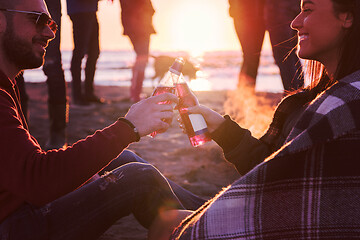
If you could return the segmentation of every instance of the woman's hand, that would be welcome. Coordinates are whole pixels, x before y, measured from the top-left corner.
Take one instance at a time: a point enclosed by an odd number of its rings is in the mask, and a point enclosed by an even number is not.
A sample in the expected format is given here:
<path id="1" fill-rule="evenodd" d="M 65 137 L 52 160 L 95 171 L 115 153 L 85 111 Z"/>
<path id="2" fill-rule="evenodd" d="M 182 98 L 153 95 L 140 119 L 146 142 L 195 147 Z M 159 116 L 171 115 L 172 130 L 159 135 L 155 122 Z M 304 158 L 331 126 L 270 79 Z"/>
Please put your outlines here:
<path id="1" fill-rule="evenodd" d="M 128 112 L 124 117 L 131 122 L 137 129 L 141 137 L 149 134 L 155 131 L 164 132 L 169 128 L 172 121 L 174 115 L 173 110 L 173 106 L 170 102 L 178 103 L 178 98 L 176 95 L 168 93 L 164 93 L 159 95 L 150 97 L 139 102 L 131 106 Z M 169 101 L 169 104 L 158 104 L 165 101 Z"/>
<path id="2" fill-rule="evenodd" d="M 195 105 L 197 106 L 189 107 L 187 109 L 188 113 L 191 114 L 201 114 L 204 118 L 207 124 L 209 132 L 212 132 L 216 130 L 225 120 L 220 114 L 209 108 L 205 106 L 201 105 Z M 181 128 L 185 131 L 185 129 L 181 120 L 182 119 L 178 119 Z"/>

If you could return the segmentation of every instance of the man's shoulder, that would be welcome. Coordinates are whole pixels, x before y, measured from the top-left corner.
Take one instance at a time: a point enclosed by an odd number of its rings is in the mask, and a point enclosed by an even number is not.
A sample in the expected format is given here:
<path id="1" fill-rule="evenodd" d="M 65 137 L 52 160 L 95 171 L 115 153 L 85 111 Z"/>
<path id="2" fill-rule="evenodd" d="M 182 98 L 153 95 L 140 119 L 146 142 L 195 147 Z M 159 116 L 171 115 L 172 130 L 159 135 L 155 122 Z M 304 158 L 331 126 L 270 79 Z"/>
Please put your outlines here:
<path id="1" fill-rule="evenodd" d="M 11 96 L 9 92 L 0 86 L 0 104 L 2 104 L 2 106 L 5 102 L 7 106 L 9 104 L 13 105 L 15 104 L 14 101 L 13 97 Z"/>
<path id="2" fill-rule="evenodd" d="M 0 70 L 0 88 L 3 89 L 8 89 L 13 87 L 13 84 L 7 76 Z"/>

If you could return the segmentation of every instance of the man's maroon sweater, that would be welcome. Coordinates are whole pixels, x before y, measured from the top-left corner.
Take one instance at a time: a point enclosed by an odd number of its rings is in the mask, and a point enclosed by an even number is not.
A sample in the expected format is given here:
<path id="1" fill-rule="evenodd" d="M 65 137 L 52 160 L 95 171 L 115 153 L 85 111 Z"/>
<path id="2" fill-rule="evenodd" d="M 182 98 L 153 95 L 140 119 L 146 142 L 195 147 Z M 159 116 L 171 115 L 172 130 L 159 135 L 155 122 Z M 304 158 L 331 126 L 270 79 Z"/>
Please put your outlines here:
<path id="1" fill-rule="evenodd" d="M 5 74 L 0 71 L 0 223 L 9 215 L 16 210 L 26 202 L 37 206 L 41 206 L 54 200 L 76 189 L 104 167 L 132 142 L 136 141 L 136 136 L 132 128 L 122 121 L 118 121 L 103 130 L 97 131 L 93 135 L 81 140 L 64 150 L 60 150 L 44 151 L 30 134 L 20 106 L 18 92 L 16 87 Z"/>

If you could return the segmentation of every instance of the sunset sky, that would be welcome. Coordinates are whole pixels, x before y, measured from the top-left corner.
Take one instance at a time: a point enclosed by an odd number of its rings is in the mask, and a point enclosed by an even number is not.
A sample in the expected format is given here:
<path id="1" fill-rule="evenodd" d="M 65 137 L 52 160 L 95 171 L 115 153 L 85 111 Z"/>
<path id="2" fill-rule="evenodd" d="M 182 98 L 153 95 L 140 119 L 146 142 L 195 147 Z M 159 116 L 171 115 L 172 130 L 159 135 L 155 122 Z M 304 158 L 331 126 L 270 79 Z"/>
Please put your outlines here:
<path id="1" fill-rule="evenodd" d="M 154 24 L 157 34 L 152 36 L 151 41 L 151 50 L 172 51 L 188 51 L 193 54 L 200 54 L 204 51 L 219 50 L 236 50 L 240 48 L 234 29 L 232 20 L 228 14 L 228 0 L 223 0 L 151 0 L 156 11 L 154 17 Z M 112 3 L 106 0 L 99 1 L 99 10 L 98 15 L 100 26 L 100 40 L 102 50 L 128 50 L 132 49 L 129 41 L 126 37 L 122 35 L 122 27 L 120 21 L 120 10 L 119 1 L 116 0 Z M 65 0 L 61 0 L 63 4 L 62 33 L 62 50 L 71 50 L 73 45 L 72 40 L 72 25 L 66 11 L 66 5 Z"/>

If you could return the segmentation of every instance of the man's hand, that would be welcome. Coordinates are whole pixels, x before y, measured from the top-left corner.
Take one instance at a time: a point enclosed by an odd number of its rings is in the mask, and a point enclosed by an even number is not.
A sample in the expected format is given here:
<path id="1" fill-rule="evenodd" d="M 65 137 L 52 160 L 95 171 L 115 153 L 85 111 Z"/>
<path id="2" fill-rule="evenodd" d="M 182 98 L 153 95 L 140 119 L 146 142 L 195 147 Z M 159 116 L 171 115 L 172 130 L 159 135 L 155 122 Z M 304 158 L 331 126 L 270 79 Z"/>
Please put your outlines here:
<path id="1" fill-rule="evenodd" d="M 169 122 L 171 123 L 173 116 L 174 116 L 172 104 L 158 104 L 159 102 L 170 101 L 178 104 L 178 98 L 175 94 L 165 93 L 159 95 L 150 97 L 139 102 L 131 106 L 128 112 L 125 116 L 125 118 L 135 125 L 138 131 L 140 136 L 145 136 L 155 131 L 159 131 L 163 132 L 167 130 L 170 126 Z"/>

